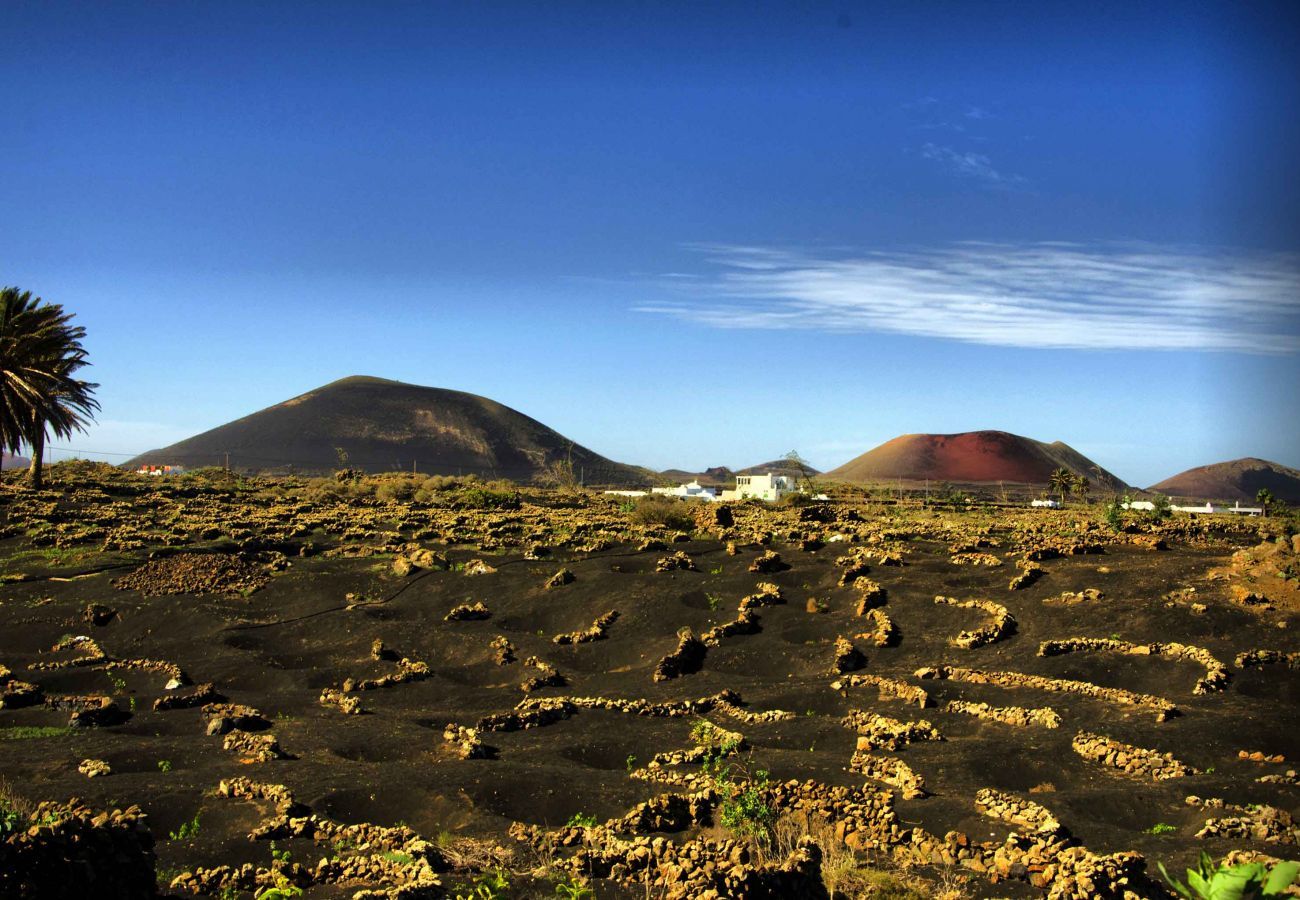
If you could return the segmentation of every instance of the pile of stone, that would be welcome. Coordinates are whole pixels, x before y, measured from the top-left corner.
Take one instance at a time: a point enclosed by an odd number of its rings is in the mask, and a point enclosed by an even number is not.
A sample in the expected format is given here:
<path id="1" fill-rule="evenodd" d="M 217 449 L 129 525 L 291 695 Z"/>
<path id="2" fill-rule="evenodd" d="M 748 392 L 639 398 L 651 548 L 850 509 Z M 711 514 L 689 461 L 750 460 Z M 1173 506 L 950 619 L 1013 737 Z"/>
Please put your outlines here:
<path id="1" fill-rule="evenodd" d="M 857 635 L 859 638 L 870 641 L 879 647 L 891 646 L 897 643 L 899 639 L 899 631 L 891 618 L 881 609 L 876 608 L 868 610 L 866 614 L 873 626 L 870 632 Z"/>
<path id="2" fill-rule="evenodd" d="M 657 560 L 655 570 L 658 573 L 676 571 L 698 571 L 694 561 L 685 551 L 678 551 L 670 556 L 664 557 Z"/>
<path id="3" fill-rule="evenodd" d="M 619 839 L 603 829 L 584 829 L 585 846 L 579 847 L 572 855 L 558 860 L 558 864 L 577 875 L 607 879 L 669 900 L 718 900 L 722 898 L 765 898 L 788 897 L 827 898 L 821 879 L 821 850 L 809 837 L 802 837 L 790 855 L 778 864 L 760 865 L 744 842 L 731 839 L 718 841 L 702 838 L 679 844 L 665 838 L 641 836 L 628 840 Z M 558 843 L 556 833 L 517 822 L 511 829 L 512 836 L 551 856 Z M 558 837 L 573 840 L 566 833 Z"/>
<path id="4" fill-rule="evenodd" d="M 576 576 L 568 568 L 562 568 L 549 578 L 544 585 L 545 588 L 550 589 L 561 587 L 576 581 Z"/>
<path id="5" fill-rule="evenodd" d="M 1127 775 L 1143 777 L 1158 781 L 1198 774 L 1197 770 L 1180 762 L 1171 754 L 1129 745 L 1095 733 L 1079 732 L 1071 742 L 1072 750 L 1083 758 L 1118 770 Z"/>
<path id="6" fill-rule="evenodd" d="M 550 687 L 561 687 L 567 685 L 567 680 L 555 667 L 535 656 L 530 656 L 524 660 L 523 665 L 537 670 L 537 674 L 529 677 L 519 684 L 520 690 L 526 694 Z"/>
<path id="7" fill-rule="evenodd" d="M 841 586 L 853 585 L 858 579 L 869 575 L 871 570 L 870 566 L 861 556 L 853 555 L 847 555 L 837 558 L 836 564 L 844 568 L 837 583 Z"/>
<path id="8" fill-rule="evenodd" d="M 39 685 L 14 679 L 11 670 L 4 665 L 0 665 L 0 709 L 13 709 L 41 704 L 44 699 L 43 690 Z"/>
<path id="9" fill-rule="evenodd" d="M 1058 819 L 1045 808 L 1038 804 L 1006 793 L 986 788 L 977 792 L 974 799 L 975 807 L 979 812 L 996 820 L 1003 821 L 1024 829 L 1033 834 L 1061 838 L 1068 834 Z"/>
<path id="10" fill-rule="evenodd" d="M 886 601 L 886 590 L 879 584 L 870 578 L 858 577 L 851 582 L 853 589 L 858 593 L 858 601 L 854 613 L 859 616 L 866 615 L 870 610 L 883 605 Z"/>
<path id="11" fill-rule="evenodd" d="M 1222 808 L 1239 813 L 1235 815 L 1208 819 L 1195 836 L 1199 839 L 1231 839 L 1239 841 L 1255 841 L 1295 846 L 1300 840 L 1300 829 L 1289 812 L 1269 805 L 1254 805 L 1246 807 L 1222 804 Z M 1189 806 L 1197 797 L 1188 797 Z"/>
<path id="12" fill-rule="evenodd" d="M 979 609 L 993 617 L 991 621 L 973 630 L 964 630 L 949 642 L 952 646 L 964 649 L 973 649 L 993 643 L 1014 633 L 1017 622 L 1006 607 L 993 601 L 980 599 L 959 600 L 951 597 L 937 596 L 933 600 L 937 604 Z"/>
<path id="13" fill-rule="evenodd" d="M 1255 649 L 1238 654 L 1235 659 L 1235 663 L 1239 668 L 1244 668 L 1275 664 L 1282 664 L 1291 669 L 1300 669 L 1300 652 L 1290 652 L 1262 649 Z"/>
<path id="14" fill-rule="evenodd" d="M 485 745 L 477 728 L 470 728 L 453 723 L 449 723 L 445 728 L 443 734 L 444 741 L 457 757 L 463 759 L 486 759 L 491 758 L 495 755 L 493 749 Z"/>
<path id="15" fill-rule="evenodd" d="M 1045 598 L 1042 602 L 1046 604 L 1068 606 L 1083 603 L 1093 603 L 1104 599 L 1104 594 L 1096 588 L 1087 588 L 1077 592 L 1067 591 L 1056 597 L 1050 598 Z"/>
<path id="16" fill-rule="evenodd" d="M 260 711 L 252 707 L 240 704 L 220 702 L 205 704 L 201 709 L 201 713 L 208 722 L 206 733 L 210 735 L 223 735 L 235 730 L 260 731 L 270 727 L 270 722 Z"/>
<path id="17" fill-rule="evenodd" d="M 1019 564 L 1019 574 L 1012 578 L 1008 585 L 1010 590 L 1019 590 L 1029 587 L 1045 574 L 1045 570 L 1032 562 L 1026 561 Z"/>
<path id="18" fill-rule="evenodd" d="M 362 707 L 359 698 L 345 693 L 339 689 L 327 687 L 323 689 L 318 698 L 318 703 L 323 706 L 336 708 L 348 715 L 362 715 L 365 711 Z"/>
<path id="19" fill-rule="evenodd" d="M 700 637 L 707 646 L 714 647 L 719 645 L 722 638 L 738 635 L 753 634 L 761 631 L 760 617 L 750 608 L 745 608 L 740 611 L 735 619 L 720 624 L 711 628 Z"/>
<path id="20" fill-rule="evenodd" d="M 852 642 L 843 636 L 838 636 L 835 642 L 834 649 L 834 655 L 829 674 L 836 675 L 843 674 L 863 668 L 867 661 L 865 655 L 854 646 Z"/>
<path id="21" fill-rule="evenodd" d="M 655 682 L 669 680 L 699 671 L 702 667 L 708 649 L 707 645 L 688 628 L 683 628 L 678 634 L 679 638 L 678 645 L 674 651 L 660 659 L 655 668 L 652 677 Z"/>
<path id="22" fill-rule="evenodd" d="M 753 573 L 770 574 L 787 570 L 791 567 L 782 561 L 780 554 L 769 549 L 755 559 L 747 570 Z"/>
<path id="23" fill-rule="evenodd" d="M 964 565 L 980 567 L 999 567 L 1003 565 L 1002 560 L 991 554 L 979 552 L 962 552 L 953 554 L 950 558 L 951 563 L 957 565 Z"/>
<path id="24" fill-rule="evenodd" d="M 216 593 L 247 595 L 265 586 L 270 580 L 266 565 L 257 563 L 236 555 L 216 553 L 180 553 L 152 560 L 128 574 L 117 579 L 112 583 L 120 590 L 136 590 L 147 596 Z"/>
<path id="25" fill-rule="evenodd" d="M 915 799 L 927 796 L 923 777 L 900 759 L 876 755 L 862 750 L 855 750 L 848 766 L 848 770 L 899 789 L 904 799 Z"/>
<path id="26" fill-rule="evenodd" d="M 292 758 L 281 748 L 275 735 L 270 733 L 251 733 L 240 731 L 232 731 L 223 739 L 223 750 L 240 754 L 243 758 L 258 762 L 269 762 L 275 760 Z"/>
<path id="27" fill-rule="evenodd" d="M 467 576 L 477 576 L 495 573 L 498 570 L 481 559 L 475 559 L 466 563 L 463 570 L 463 574 Z"/>
<path id="28" fill-rule="evenodd" d="M 1021 727 L 1036 726 L 1052 729 L 1059 727 L 1061 720 L 1060 715 L 1051 707 L 1027 708 L 1014 706 L 994 707 L 986 703 L 955 700 L 947 703 L 944 707 L 945 711 L 967 714 L 982 719 Z"/>
<path id="29" fill-rule="evenodd" d="M 948 679 L 970 683 L 994 684 L 1006 687 L 1035 689 L 1053 692 L 1072 693 L 1122 705 L 1151 709 L 1157 713 L 1157 721 L 1164 721 L 1178 713 L 1176 706 L 1165 698 L 1114 688 L 1105 687 L 1088 682 L 1034 675 L 1019 672 L 989 671 L 948 666 L 936 666 L 919 668 L 914 674 L 921 679 Z"/>
<path id="30" fill-rule="evenodd" d="M 398 672 L 371 679 L 360 679 L 348 678 L 343 681 L 341 688 L 344 693 L 381 689 L 403 684 L 427 679 L 431 673 L 427 663 L 403 657 L 397 663 Z"/>
<path id="31" fill-rule="evenodd" d="M 366 823 L 345 825 L 315 814 L 307 807 L 295 802 L 287 788 L 237 778 L 222 782 L 218 791 L 222 796 L 273 802 L 277 813 L 261 822 L 249 835 L 252 840 L 304 838 L 332 848 L 333 853 L 311 869 L 279 858 L 268 868 L 252 866 L 201 868 L 177 876 L 171 883 L 172 889 L 205 895 L 238 892 L 262 893 L 265 889 L 335 884 L 371 886 L 351 894 L 355 898 L 408 898 L 444 896 L 437 872 L 449 868 L 438 849 L 405 826 L 387 828 Z"/>
<path id="32" fill-rule="evenodd" d="M 158 712 L 179 709 L 194 708 L 223 702 L 226 698 L 216 690 L 213 683 L 204 683 L 195 687 L 193 691 L 187 694 L 173 694 L 155 699 L 153 709 Z"/>
<path id="33" fill-rule="evenodd" d="M 866 711 L 853 710 L 841 720 L 841 724 L 858 732 L 857 750 L 891 749 L 896 750 L 910 743 L 920 741 L 944 741 L 942 734 L 927 720 L 904 722 L 889 717 Z"/>
<path id="34" fill-rule="evenodd" d="M 494 660 L 498 666 L 502 666 L 507 665 L 516 661 L 516 648 L 503 634 L 490 641 L 490 646 L 494 652 Z"/>
<path id="35" fill-rule="evenodd" d="M 76 900 L 92 897 L 108 900 L 133 900 L 157 896 L 154 843 L 145 814 L 136 806 L 99 813 L 75 800 L 64 803 L 42 802 L 0 841 L 0 896 L 16 898 L 48 898 L 52 900 Z"/>
<path id="36" fill-rule="evenodd" d="M 455 607 L 444 616 L 444 621 L 450 622 L 457 621 L 474 621 L 485 620 L 491 617 L 491 612 L 480 600 L 472 604 L 462 604 Z"/>
<path id="37" fill-rule="evenodd" d="M 923 689 L 899 680 L 867 673 L 856 673 L 835 681 L 830 685 L 833 690 L 842 692 L 849 687 L 867 685 L 877 687 L 879 700 L 899 700 L 924 708 L 930 705 L 930 695 Z"/>
<path id="38" fill-rule="evenodd" d="M 529 698 L 521 702 L 514 711 L 488 715 L 479 720 L 477 726 L 478 730 L 494 732 L 510 732 L 546 726 L 568 718 L 576 712 L 578 705 L 565 698 Z"/>
<path id="39" fill-rule="evenodd" d="M 110 775 L 112 771 L 110 766 L 106 761 L 98 759 L 85 759 L 78 766 L 79 773 L 89 778 L 101 777 Z"/>
<path id="40" fill-rule="evenodd" d="M 595 619 L 588 628 L 572 632 L 559 634 L 553 637 L 553 643 L 564 645 L 585 643 L 604 639 L 609 628 L 619 617 L 619 612 L 611 609 Z"/>
<path id="41" fill-rule="evenodd" d="M 739 602 L 738 609 L 742 612 L 765 606 L 781 605 L 786 602 L 779 586 L 769 582 L 760 582 L 756 587 L 755 592 L 745 597 Z"/>

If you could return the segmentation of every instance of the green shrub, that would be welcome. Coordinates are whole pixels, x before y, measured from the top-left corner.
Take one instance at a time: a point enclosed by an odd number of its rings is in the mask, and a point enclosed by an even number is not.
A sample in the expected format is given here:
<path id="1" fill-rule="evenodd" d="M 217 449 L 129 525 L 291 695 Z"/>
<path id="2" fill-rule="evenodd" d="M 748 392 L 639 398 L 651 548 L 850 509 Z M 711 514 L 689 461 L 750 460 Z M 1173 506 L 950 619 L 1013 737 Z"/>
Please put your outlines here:
<path id="1" fill-rule="evenodd" d="M 633 523 L 644 525 L 660 525 L 677 531 L 690 531 L 694 529 L 695 524 L 683 502 L 663 497 L 653 497 L 639 498 L 629 517 Z"/>
<path id="2" fill-rule="evenodd" d="M 1216 865 L 1208 853 L 1201 852 L 1197 869 L 1187 869 L 1188 884 L 1184 884 L 1170 877 L 1162 862 L 1159 866 L 1161 873 L 1178 894 L 1188 900 L 1266 900 L 1283 897 L 1286 888 L 1293 884 L 1300 869 L 1300 863 L 1285 861 L 1277 863 L 1271 870 L 1263 863 L 1245 863 L 1231 866 L 1221 863 Z"/>

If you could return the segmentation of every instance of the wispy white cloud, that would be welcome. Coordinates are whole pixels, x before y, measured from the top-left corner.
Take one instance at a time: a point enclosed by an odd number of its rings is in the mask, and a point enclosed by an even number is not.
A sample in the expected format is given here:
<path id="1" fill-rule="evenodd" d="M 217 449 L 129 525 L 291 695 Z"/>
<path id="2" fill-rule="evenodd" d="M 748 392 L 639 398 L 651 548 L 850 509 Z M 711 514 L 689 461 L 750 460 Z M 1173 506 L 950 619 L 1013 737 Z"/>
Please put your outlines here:
<path id="1" fill-rule="evenodd" d="M 934 337 L 985 345 L 1069 349 L 1222 351 L 1286 355 L 1300 350 L 1300 257 L 1294 254 L 1251 255 L 1132 245 L 1094 247 L 1062 242 L 1003 244 L 968 242 L 931 250 L 863 253 L 834 257 L 747 246 L 697 246 L 716 268 L 696 284 L 673 284 L 681 300 L 640 306 L 637 311 L 669 315 L 715 327 L 735 329 L 799 329 L 841 332 L 879 332 Z"/>
<path id="2" fill-rule="evenodd" d="M 1026 180 L 1020 176 L 1001 172 L 994 168 L 989 157 L 985 155 L 971 152 L 962 152 L 949 147 L 927 142 L 921 149 L 922 158 L 937 161 L 948 172 L 960 176 L 973 178 L 991 185 L 1002 186 L 1013 186 L 1023 184 Z"/>

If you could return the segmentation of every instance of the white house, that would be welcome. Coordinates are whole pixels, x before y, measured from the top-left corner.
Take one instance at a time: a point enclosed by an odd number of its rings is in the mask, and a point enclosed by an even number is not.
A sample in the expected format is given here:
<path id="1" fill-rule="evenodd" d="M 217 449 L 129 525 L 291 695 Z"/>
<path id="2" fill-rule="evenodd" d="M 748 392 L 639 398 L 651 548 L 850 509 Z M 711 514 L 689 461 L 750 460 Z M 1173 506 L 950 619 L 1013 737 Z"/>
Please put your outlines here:
<path id="1" fill-rule="evenodd" d="M 1038 508 L 1061 509 L 1061 504 L 1058 500 L 1052 499 L 1035 499 L 1031 501 L 1031 507 Z"/>
<path id="2" fill-rule="evenodd" d="M 685 484 L 670 488 L 654 487 L 651 491 L 656 494 L 687 499 L 695 499 L 714 502 L 719 499 L 715 490 L 701 485 L 696 480 Z"/>
<path id="3" fill-rule="evenodd" d="M 761 475 L 737 476 L 735 489 L 722 491 L 720 500 L 727 501 L 754 498 L 770 502 L 775 502 L 790 494 L 799 492 L 795 481 L 791 476 L 768 474 Z"/>
<path id="4" fill-rule="evenodd" d="M 1122 508 L 1128 510 L 1155 511 L 1155 506 L 1154 502 L 1146 500 L 1130 500 L 1122 504 Z"/>
<path id="5" fill-rule="evenodd" d="M 1185 512 L 1191 514 L 1201 514 L 1222 513 L 1255 516 L 1263 515 L 1263 509 L 1259 507 L 1241 507 L 1239 500 L 1231 507 L 1221 504 L 1217 504 L 1207 501 L 1204 505 L 1196 506 L 1189 506 L 1171 505 L 1172 511 Z"/>

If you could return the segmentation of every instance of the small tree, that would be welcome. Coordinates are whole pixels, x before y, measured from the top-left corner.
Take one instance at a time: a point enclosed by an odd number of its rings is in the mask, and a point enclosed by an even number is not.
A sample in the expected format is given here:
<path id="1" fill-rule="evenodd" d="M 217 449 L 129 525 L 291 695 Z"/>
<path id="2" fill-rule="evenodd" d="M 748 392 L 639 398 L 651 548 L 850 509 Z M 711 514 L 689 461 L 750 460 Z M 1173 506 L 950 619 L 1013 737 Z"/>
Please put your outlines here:
<path id="1" fill-rule="evenodd" d="M 797 482 L 800 489 L 811 495 L 817 493 L 817 487 L 813 479 L 816 472 L 801 456 L 796 450 L 790 450 L 783 458 L 788 465 L 797 472 Z"/>
<path id="2" fill-rule="evenodd" d="M 1078 475 L 1073 479 L 1070 490 L 1072 494 L 1078 497 L 1086 504 L 1091 487 L 1090 481 L 1085 475 Z"/>
<path id="3" fill-rule="evenodd" d="M 1269 516 L 1274 502 L 1274 496 L 1268 488 L 1260 488 L 1256 494 L 1256 500 L 1262 508 L 1264 516 Z"/>
<path id="4" fill-rule="evenodd" d="M 1066 493 L 1071 490 L 1074 483 L 1074 475 L 1068 468 L 1060 467 L 1051 473 L 1049 480 L 1049 486 L 1052 491 L 1056 492 L 1061 503 L 1064 507 Z"/>

